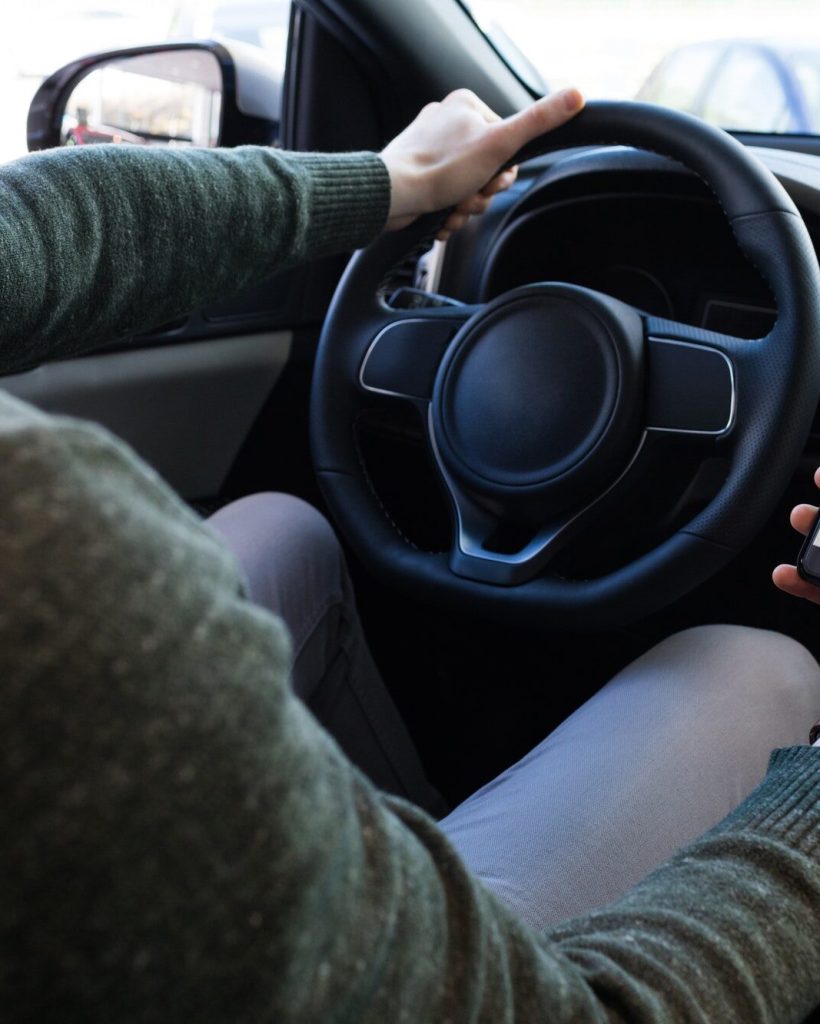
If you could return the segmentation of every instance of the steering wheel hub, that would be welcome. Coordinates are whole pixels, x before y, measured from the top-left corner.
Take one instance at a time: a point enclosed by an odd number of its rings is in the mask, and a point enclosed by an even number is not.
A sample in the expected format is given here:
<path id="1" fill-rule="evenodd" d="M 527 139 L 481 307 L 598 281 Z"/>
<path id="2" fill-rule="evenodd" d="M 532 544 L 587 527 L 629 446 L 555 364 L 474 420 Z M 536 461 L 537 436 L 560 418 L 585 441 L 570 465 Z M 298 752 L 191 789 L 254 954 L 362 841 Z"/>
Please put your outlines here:
<path id="1" fill-rule="evenodd" d="M 516 289 L 497 299 L 464 325 L 452 342 L 440 368 L 433 397 L 433 420 L 437 448 L 447 470 L 472 492 L 515 505 L 520 499 L 532 512 L 534 502 L 539 514 L 559 512 L 598 490 L 605 479 L 611 477 L 634 447 L 640 404 L 643 328 L 633 309 L 581 288 L 556 284 L 539 284 Z"/>

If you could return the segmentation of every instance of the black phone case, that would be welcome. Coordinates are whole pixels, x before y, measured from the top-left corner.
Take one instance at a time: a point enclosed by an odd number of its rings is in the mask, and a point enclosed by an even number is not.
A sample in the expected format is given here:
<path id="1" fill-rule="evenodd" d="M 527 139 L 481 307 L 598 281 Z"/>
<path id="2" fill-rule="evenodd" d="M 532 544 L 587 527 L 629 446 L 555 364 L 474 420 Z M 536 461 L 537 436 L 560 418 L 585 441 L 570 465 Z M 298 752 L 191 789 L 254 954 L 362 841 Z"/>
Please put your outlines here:
<path id="1" fill-rule="evenodd" d="M 806 537 L 800 550 L 797 562 L 797 571 L 800 577 L 816 586 L 820 586 L 820 548 L 813 543 L 820 529 L 820 513 L 819 511 L 811 530 Z"/>

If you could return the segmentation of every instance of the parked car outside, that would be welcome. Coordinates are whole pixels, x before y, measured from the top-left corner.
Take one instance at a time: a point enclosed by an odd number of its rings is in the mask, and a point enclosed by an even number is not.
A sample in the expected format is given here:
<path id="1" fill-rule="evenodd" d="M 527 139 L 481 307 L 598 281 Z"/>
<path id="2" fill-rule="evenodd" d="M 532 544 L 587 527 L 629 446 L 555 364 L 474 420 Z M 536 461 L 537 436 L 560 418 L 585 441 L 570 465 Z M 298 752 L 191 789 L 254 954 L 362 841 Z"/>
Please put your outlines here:
<path id="1" fill-rule="evenodd" d="M 673 50 L 657 65 L 637 94 L 638 99 L 670 106 L 695 114 L 714 124 L 740 131 L 802 133 L 813 133 L 820 130 L 820 47 L 749 41 L 726 40 L 693 44 Z"/>

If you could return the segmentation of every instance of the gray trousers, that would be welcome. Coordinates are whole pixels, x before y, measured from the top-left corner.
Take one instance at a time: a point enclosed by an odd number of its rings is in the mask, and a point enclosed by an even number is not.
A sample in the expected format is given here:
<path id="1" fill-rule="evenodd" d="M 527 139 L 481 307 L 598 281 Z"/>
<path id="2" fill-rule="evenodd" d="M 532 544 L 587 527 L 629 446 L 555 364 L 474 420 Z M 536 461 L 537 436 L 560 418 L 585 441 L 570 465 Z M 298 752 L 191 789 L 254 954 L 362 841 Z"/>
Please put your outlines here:
<path id="1" fill-rule="evenodd" d="M 440 824 L 473 872 L 522 918 L 538 928 L 551 925 L 616 898 L 679 847 L 716 823 L 759 783 L 772 748 L 806 742 L 809 728 L 820 713 L 820 668 L 806 649 L 784 635 L 736 626 L 705 626 L 666 639 L 621 672 L 523 758 L 444 817 Z M 383 788 L 409 797 L 439 816 L 441 801 L 426 780 L 411 741 L 372 660 L 362 634 L 342 554 L 331 528 L 316 510 L 291 496 L 263 493 L 222 508 L 210 521 L 236 554 L 246 574 L 252 599 L 284 618 L 293 637 L 293 686 L 326 728 L 334 734 L 350 757 Z"/>

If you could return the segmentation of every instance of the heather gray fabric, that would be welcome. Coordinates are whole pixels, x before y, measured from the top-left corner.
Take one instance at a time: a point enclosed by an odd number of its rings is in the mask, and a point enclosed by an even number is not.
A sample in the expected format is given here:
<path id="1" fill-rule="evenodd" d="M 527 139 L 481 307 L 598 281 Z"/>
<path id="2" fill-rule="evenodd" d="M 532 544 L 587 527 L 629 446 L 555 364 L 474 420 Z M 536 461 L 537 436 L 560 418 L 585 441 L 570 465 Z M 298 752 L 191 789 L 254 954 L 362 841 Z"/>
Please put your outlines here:
<path id="1" fill-rule="evenodd" d="M 98 428 L 41 413 L 0 395 L 0 998 L 4 1022 L 82 1022 L 358 1022 L 362 1024 L 508 1024 L 512 1022 L 797 1022 L 820 1001 L 820 749 L 803 746 L 777 751 L 763 785 L 719 826 L 678 853 L 616 903 L 541 934 L 528 927 L 473 877 L 439 828 L 420 809 L 374 790 L 293 694 L 288 684 L 289 645 L 281 622 L 246 598 L 238 564 L 225 547 L 130 450 Z M 376 156 L 338 161 L 277 155 L 277 176 L 253 150 L 211 159 L 123 147 L 88 147 L 104 153 L 87 159 L 83 150 L 0 169 L 0 369 L 39 357 L 55 346 L 80 350 L 107 333 L 152 321 L 151 303 L 176 285 L 193 305 L 213 287 L 197 261 L 218 244 L 222 287 L 252 276 L 257 250 L 245 247 L 251 210 L 290 225 L 296 237 L 279 236 L 268 259 L 348 247 L 383 223 L 388 201 L 386 173 Z M 225 165 L 232 167 L 229 189 L 210 189 Z M 117 216 L 107 220 L 108 189 L 120 197 Z M 324 210 L 347 203 L 334 229 Z M 116 289 L 108 259 L 117 256 Z"/>
<path id="2" fill-rule="evenodd" d="M 620 896 L 678 849 L 717 823 L 758 785 L 765 772 L 769 749 L 807 742 L 806 723 L 820 716 L 820 668 L 804 646 L 780 634 L 732 626 L 708 626 L 673 635 L 626 668 L 524 758 L 464 802 L 439 824 L 469 867 L 508 906 L 532 926 L 542 929 L 603 905 Z"/>
<path id="3" fill-rule="evenodd" d="M 382 790 L 407 798 L 439 818 L 448 811 L 445 802 L 427 779 L 414 745 L 375 664 L 365 640 L 342 550 L 329 523 L 316 509 L 296 497 L 278 492 L 252 495 L 226 505 L 207 521 L 222 537 L 242 567 L 249 595 L 255 602 L 283 619 L 292 642 L 291 686 L 352 761 Z"/>
<path id="4" fill-rule="evenodd" d="M 688 630 L 664 641 L 624 670 L 526 756 L 455 809 L 439 823 L 468 866 L 504 903 L 535 928 L 544 928 L 602 906 L 620 896 L 681 847 L 717 823 L 762 781 L 770 749 L 806 741 L 806 723 L 820 715 L 820 666 L 803 646 L 780 634 L 733 626 L 711 626 Z M 396 715 L 382 732 L 406 738 L 400 753 L 372 752 L 373 733 L 365 707 L 374 700 L 391 703 L 364 641 L 340 547 L 329 524 L 313 507 L 287 494 L 263 494 L 231 503 L 210 519 L 243 566 L 252 599 L 283 617 L 294 641 L 293 686 L 350 757 L 383 789 L 410 797 L 430 809 L 423 786 L 398 782 L 402 763 L 418 761 Z M 323 688 L 335 689 L 333 666 L 345 651 L 341 696 L 360 693 L 363 703 L 347 701 L 341 715 L 320 698 Z M 410 778 L 423 778 L 419 765 Z M 396 761 L 399 772 L 384 766 Z"/>

